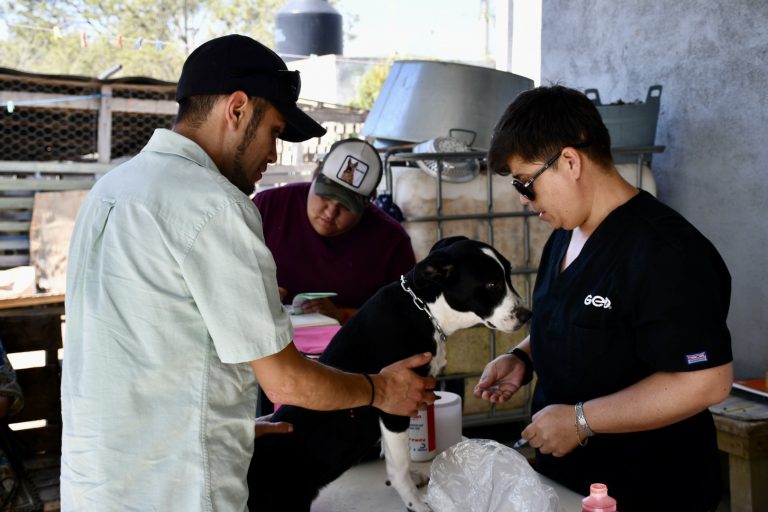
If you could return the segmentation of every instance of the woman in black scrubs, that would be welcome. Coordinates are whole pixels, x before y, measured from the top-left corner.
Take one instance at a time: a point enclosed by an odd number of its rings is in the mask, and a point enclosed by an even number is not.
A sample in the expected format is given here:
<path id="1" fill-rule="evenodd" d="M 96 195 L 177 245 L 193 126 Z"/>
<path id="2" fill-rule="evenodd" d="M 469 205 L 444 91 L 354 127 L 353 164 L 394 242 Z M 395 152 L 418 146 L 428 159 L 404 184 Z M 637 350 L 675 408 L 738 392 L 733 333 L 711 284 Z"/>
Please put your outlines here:
<path id="1" fill-rule="evenodd" d="M 726 322 L 730 298 L 730 274 L 714 246 L 681 215 L 624 180 L 613 165 L 609 134 L 595 106 L 580 92 L 559 86 L 541 87 L 521 94 L 508 108 L 496 126 L 489 153 L 489 168 L 500 174 L 512 174 L 515 191 L 554 230 L 543 251 L 534 291 L 530 335 L 509 353 L 487 364 L 474 395 L 492 402 L 504 402 L 536 372 L 538 380 L 534 394 L 532 421 L 521 434 L 536 450 L 536 470 L 586 496 L 591 482 L 605 482 L 622 512 L 638 510 L 714 511 L 721 496 L 720 472 L 715 429 L 708 407 L 723 400 L 729 393 L 733 377 L 730 337 Z M 662 504 L 656 488 L 661 483 L 666 489 Z"/>

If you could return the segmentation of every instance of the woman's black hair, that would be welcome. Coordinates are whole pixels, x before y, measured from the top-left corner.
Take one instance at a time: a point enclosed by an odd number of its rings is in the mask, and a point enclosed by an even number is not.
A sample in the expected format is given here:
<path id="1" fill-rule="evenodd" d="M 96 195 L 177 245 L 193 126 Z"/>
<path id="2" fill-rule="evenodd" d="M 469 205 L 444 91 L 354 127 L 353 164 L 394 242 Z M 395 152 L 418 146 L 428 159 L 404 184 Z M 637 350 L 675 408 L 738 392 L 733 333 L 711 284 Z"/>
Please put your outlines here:
<path id="1" fill-rule="evenodd" d="M 610 149 L 610 135 L 595 105 L 581 92 L 558 85 L 543 86 L 521 93 L 507 108 L 494 129 L 488 154 L 488 166 L 493 172 L 503 175 L 511 174 L 507 161 L 514 156 L 521 158 L 524 162 L 544 161 L 564 147 L 587 142 L 588 146 L 581 150 L 600 166 L 612 166 L 613 162 Z"/>

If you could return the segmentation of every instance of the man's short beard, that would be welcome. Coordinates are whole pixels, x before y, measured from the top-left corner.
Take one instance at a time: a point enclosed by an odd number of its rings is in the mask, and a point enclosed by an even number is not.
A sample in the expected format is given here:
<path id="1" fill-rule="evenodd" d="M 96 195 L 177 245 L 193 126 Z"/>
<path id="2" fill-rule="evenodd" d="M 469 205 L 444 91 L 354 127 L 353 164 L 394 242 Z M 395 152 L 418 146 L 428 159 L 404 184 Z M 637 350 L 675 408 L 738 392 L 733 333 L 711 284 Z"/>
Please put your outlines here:
<path id="1" fill-rule="evenodd" d="M 246 149 L 254 139 L 256 130 L 258 123 L 257 119 L 255 124 L 253 117 L 247 127 L 242 139 L 237 147 L 233 160 L 231 171 L 223 173 L 227 179 L 241 191 L 248 196 L 253 193 L 256 185 L 248 179 L 243 164 L 243 156 Z"/>
<path id="2" fill-rule="evenodd" d="M 266 110 L 266 101 L 258 98 L 252 98 L 253 104 L 252 116 L 247 126 L 242 139 L 236 149 L 231 170 L 221 172 L 225 177 L 243 193 L 250 196 L 254 191 L 255 187 L 255 183 L 250 181 L 244 168 L 243 160 L 243 156 L 246 150 L 256 136 L 256 132 Z"/>

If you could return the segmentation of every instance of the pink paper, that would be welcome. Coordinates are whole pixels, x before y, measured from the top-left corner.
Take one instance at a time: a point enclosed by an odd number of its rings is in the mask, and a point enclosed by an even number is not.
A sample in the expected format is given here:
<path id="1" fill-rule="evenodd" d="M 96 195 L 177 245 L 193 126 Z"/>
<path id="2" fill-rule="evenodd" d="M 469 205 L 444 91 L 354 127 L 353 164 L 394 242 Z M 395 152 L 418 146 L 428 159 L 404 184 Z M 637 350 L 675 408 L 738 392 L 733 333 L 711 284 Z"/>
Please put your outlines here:
<path id="1" fill-rule="evenodd" d="M 318 355 L 322 353 L 332 338 L 340 328 L 339 324 L 329 326 L 320 326 L 302 327 L 294 329 L 294 343 L 298 350 L 303 353 L 313 355 Z"/>

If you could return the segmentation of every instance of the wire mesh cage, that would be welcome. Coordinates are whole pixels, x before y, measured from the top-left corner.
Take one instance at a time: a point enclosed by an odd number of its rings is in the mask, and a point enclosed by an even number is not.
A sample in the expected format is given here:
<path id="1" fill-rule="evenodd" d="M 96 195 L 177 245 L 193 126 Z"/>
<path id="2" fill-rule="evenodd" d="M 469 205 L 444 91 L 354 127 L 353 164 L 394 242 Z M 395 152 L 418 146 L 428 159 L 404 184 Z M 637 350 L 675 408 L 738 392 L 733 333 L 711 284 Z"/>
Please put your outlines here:
<path id="1" fill-rule="evenodd" d="M 176 112 L 175 91 L 176 84 L 140 77 L 106 80 L 83 77 L 31 74 L 0 68 L 0 161 L 46 161 L 107 162 L 128 158 L 138 153 L 157 128 L 170 128 L 173 124 Z M 337 140 L 358 135 L 368 111 L 300 99 L 300 106 L 328 129 L 326 136 L 297 144 L 278 142 L 278 163 L 286 165 L 316 161 L 316 154 L 325 152 Z"/>
<path id="2" fill-rule="evenodd" d="M 101 80 L 85 77 L 31 74 L 0 68 L 0 269 L 29 263 L 29 232 L 35 194 L 44 191 L 87 190 L 102 175 L 121 162 L 139 153 L 157 128 L 171 128 L 176 117 L 175 84 L 141 77 L 112 80 Z M 313 163 L 339 139 L 357 136 L 368 111 L 300 99 L 299 106 L 327 128 L 327 135 L 301 143 L 277 142 L 277 163 L 260 182 L 267 186 L 310 179 Z"/>
<path id="3" fill-rule="evenodd" d="M 175 115 L 166 108 L 153 113 L 146 102 L 167 102 L 173 100 L 175 85 L 167 83 L 147 84 L 148 79 L 140 79 L 134 84 L 111 83 L 79 77 L 35 75 L 0 69 L 0 107 L 0 138 L 0 161 L 73 161 L 80 162 L 97 161 L 99 156 L 99 128 L 104 119 L 105 98 L 111 102 L 109 160 L 135 154 L 140 150 L 156 127 L 171 127 Z"/>

